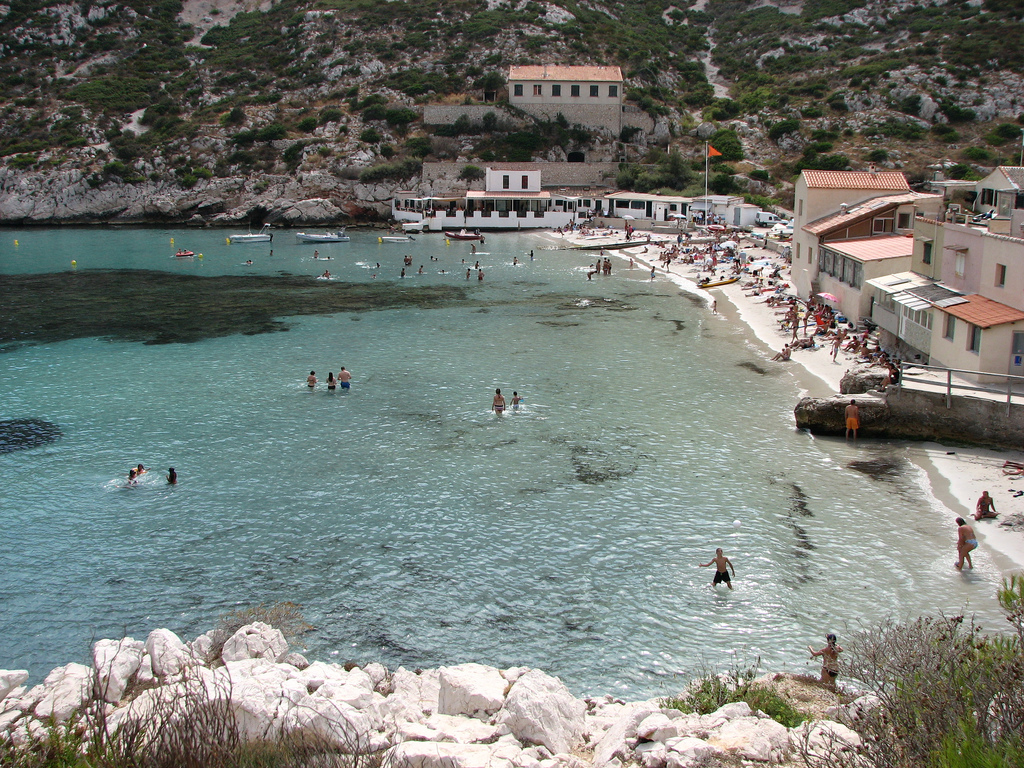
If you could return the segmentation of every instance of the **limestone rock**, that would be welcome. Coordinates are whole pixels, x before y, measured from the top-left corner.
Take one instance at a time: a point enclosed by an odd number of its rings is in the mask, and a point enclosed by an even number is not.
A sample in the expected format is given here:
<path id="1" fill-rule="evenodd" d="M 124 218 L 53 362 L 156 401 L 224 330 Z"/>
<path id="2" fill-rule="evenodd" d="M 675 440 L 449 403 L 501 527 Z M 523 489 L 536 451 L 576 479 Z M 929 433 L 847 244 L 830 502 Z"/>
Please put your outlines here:
<path id="1" fill-rule="evenodd" d="M 256 658 L 267 659 L 277 662 L 284 658 L 288 651 L 288 645 L 281 631 L 262 622 L 256 622 L 240 627 L 225 643 L 221 656 L 225 662 Z"/>
<path id="2" fill-rule="evenodd" d="M 840 723 L 828 720 L 806 721 L 790 731 L 790 740 L 792 749 L 805 752 L 810 755 L 821 758 L 825 758 L 838 752 L 849 751 L 855 749 L 861 745 L 861 738 L 855 731 Z"/>
<path id="3" fill-rule="evenodd" d="M 186 666 L 191 655 L 178 636 L 169 629 L 161 628 L 152 631 L 146 640 L 146 650 L 150 658 L 153 673 L 158 676 L 175 675 Z"/>
<path id="4" fill-rule="evenodd" d="M 834 396 L 829 398 L 801 398 L 795 409 L 797 428 L 808 429 L 814 434 L 841 436 L 845 435 L 845 409 L 851 398 L 844 396 Z M 884 399 L 870 396 L 862 396 L 856 399 L 860 414 L 860 426 L 858 436 L 879 435 L 878 426 L 884 425 L 888 418 L 888 405 Z"/>
<path id="5" fill-rule="evenodd" d="M 666 745 L 668 751 L 666 764 L 667 768 L 694 768 L 701 765 L 706 765 L 709 758 L 721 753 L 720 749 L 699 738 L 691 737 L 681 737 L 668 741 Z"/>
<path id="6" fill-rule="evenodd" d="M 560 680 L 539 670 L 533 669 L 519 677 L 510 690 L 498 719 L 508 725 L 514 735 L 522 741 L 543 745 L 554 753 L 567 752 L 582 744 L 586 710 L 586 704 L 573 696 Z"/>
<path id="7" fill-rule="evenodd" d="M 708 743 L 725 751 L 734 753 L 744 758 L 762 762 L 780 762 L 790 751 L 789 730 L 770 718 L 739 717 L 728 721 L 708 738 Z"/>
<path id="8" fill-rule="evenodd" d="M 301 671 L 309 667 L 310 663 L 302 654 L 295 652 L 289 652 L 282 660 L 283 663 L 289 664 Z"/>
<path id="9" fill-rule="evenodd" d="M 207 632 L 199 636 L 193 642 L 189 644 L 189 649 L 194 659 L 203 664 L 208 664 L 215 660 L 216 653 L 215 652 L 217 648 L 222 647 L 224 642 L 230 637 L 230 633 L 225 630 L 219 628 Z"/>
<path id="10" fill-rule="evenodd" d="M 603 768 L 610 765 L 613 760 L 623 760 L 628 757 L 629 747 L 625 740 L 635 738 L 638 725 L 652 714 L 660 710 L 649 702 L 635 702 L 626 705 L 616 722 L 609 728 L 595 746 L 594 763 L 595 768 Z"/>
<path id="11" fill-rule="evenodd" d="M 0 670 L 0 701 L 3 701 L 13 690 L 27 681 L 29 674 L 26 670 Z"/>
<path id="12" fill-rule="evenodd" d="M 289 709 L 283 720 L 282 727 L 285 732 L 306 730 L 325 739 L 333 746 L 345 753 L 352 754 L 385 749 L 389 746 L 380 731 L 383 725 L 372 712 L 357 710 L 345 703 L 307 694 Z"/>
<path id="13" fill-rule="evenodd" d="M 872 366 L 861 365 L 845 372 L 840 382 L 840 394 L 863 394 L 873 390 L 878 391 L 883 391 L 889 382 L 889 369 Z"/>
<path id="14" fill-rule="evenodd" d="M 507 683 L 496 668 L 474 663 L 468 663 L 439 669 L 439 697 L 438 712 L 451 715 L 467 715 L 483 719 L 492 715 L 500 709 L 504 703 L 504 694 Z"/>
<path id="15" fill-rule="evenodd" d="M 714 124 L 707 122 L 702 122 L 695 130 L 697 138 L 704 140 L 708 140 L 716 131 Z"/>
<path id="16" fill-rule="evenodd" d="M 51 718 L 58 722 L 63 722 L 82 707 L 88 699 L 91 693 L 93 678 L 92 670 L 88 666 L 72 663 L 55 669 L 48 675 L 43 684 L 45 692 L 41 699 L 34 708 L 34 716 L 42 720 Z"/>
<path id="17" fill-rule="evenodd" d="M 405 742 L 393 748 L 388 754 L 388 759 L 393 760 L 395 765 L 401 765 L 407 768 L 515 768 L 517 755 L 515 749 L 502 749 L 499 745 L 455 744 L 431 742 Z"/>
<path id="18" fill-rule="evenodd" d="M 118 640 L 101 640 L 93 645 L 93 667 L 96 673 L 98 692 L 109 703 L 119 702 L 129 682 L 139 669 L 145 647 L 144 643 L 129 637 Z"/>

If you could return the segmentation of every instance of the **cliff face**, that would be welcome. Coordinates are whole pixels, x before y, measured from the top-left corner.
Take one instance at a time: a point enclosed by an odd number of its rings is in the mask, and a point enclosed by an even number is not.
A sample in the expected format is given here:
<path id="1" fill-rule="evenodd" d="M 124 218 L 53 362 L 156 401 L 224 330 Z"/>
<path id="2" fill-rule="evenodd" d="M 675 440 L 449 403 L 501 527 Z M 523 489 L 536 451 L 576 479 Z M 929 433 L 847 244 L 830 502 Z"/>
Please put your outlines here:
<path id="1" fill-rule="evenodd" d="M 303 173 L 295 176 L 229 177 L 197 181 L 193 187 L 185 189 L 172 182 L 148 180 L 130 183 L 114 178 L 96 184 L 81 170 L 64 170 L 45 174 L 0 167 L 0 222 L 13 225 L 40 224 L 134 223 L 238 224 L 253 221 L 294 225 L 325 225 L 341 223 L 353 219 L 368 221 L 388 218 L 391 197 L 408 184 L 396 181 L 368 184 L 353 180 L 340 179 L 327 172 Z"/>

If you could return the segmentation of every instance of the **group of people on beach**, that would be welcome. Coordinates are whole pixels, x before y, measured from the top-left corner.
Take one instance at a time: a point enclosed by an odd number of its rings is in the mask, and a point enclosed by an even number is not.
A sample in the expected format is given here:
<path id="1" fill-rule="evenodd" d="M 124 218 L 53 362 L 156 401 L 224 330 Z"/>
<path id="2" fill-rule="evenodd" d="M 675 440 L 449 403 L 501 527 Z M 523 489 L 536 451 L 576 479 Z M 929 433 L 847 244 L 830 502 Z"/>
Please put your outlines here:
<path id="1" fill-rule="evenodd" d="M 141 476 L 150 472 L 141 462 L 135 467 L 130 469 L 128 475 L 127 486 L 132 487 L 137 485 Z M 170 467 L 166 476 L 167 482 L 172 485 L 177 483 L 177 475 L 174 467 Z"/>
<path id="2" fill-rule="evenodd" d="M 978 547 L 978 541 L 974 528 L 961 517 L 956 517 L 957 529 L 957 540 L 956 545 L 958 556 L 955 568 L 961 571 L 965 563 L 969 569 L 974 569 L 970 553 Z M 986 489 L 978 500 L 973 518 L 976 522 L 986 519 L 994 519 L 998 517 L 995 507 L 994 500 Z"/>
<path id="3" fill-rule="evenodd" d="M 337 376 L 332 372 L 329 372 L 326 382 L 327 391 L 334 391 L 340 386 L 341 389 L 350 389 L 352 376 L 350 372 L 342 365 Z M 311 370 L 309 376 L 306 377 L 307 386 L 310 392 L 315 390 L 319 382 L 314 371 Z"/>

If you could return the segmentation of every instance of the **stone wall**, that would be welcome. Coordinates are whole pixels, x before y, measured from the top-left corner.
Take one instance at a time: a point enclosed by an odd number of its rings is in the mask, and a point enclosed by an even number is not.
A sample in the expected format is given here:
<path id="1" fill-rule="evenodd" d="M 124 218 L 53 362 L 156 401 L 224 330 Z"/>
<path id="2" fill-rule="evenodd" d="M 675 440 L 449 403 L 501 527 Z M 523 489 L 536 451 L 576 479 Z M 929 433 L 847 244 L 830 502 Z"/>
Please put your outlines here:
<path id="1" fill-rule="evenodd" d="M 945 394 L 904 389 L 897 395 L 895 387 L 890 386 L 884 395 L 859 395 L 855 398 L 861 414 L 859 436 L 892 439 L 924 440 L 1020 450 L 1024 441 L 1024 405 L 1012 404 L 1008 416 L 1006 402 L 959 396 L 952 397 L 951 408 L 947 409 Z M 845 433 L 844 409 L 851 399 L 845 395 L 827 398 L 802 398 L 795 409 L 796 427 L 810 430 L 813 434 L 841 436 Z"/>
<path id="2" fill-rule="evenodd" d="M 526 124 L 525 120 L 512 114 L 499 105 L 493 104 L 483 105 L 428 105 L 423 108 L 423 120 L 425 125 L 447 125 L 452 124 L 460 117 L 465 115 L 473 125 L 481 124 L 485 115 L 493 112 L 501 122 L 510 123 L 516 126 L 522 126 Z"/>

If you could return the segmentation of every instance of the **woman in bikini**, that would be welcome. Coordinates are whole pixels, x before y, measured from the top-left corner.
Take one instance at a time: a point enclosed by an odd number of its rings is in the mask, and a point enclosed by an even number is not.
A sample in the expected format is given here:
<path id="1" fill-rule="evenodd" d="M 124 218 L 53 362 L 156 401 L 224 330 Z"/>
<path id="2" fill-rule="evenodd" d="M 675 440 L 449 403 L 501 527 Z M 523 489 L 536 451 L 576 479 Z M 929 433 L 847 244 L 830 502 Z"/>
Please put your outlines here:
<path id="1" fill-rule="evenodd" d="M 812 657 L 822 656 L 822 666 L 820 678 L 821 683 L 834 690 L 836 686 L 836 680 L 839 671 L 838 662 L 838 656 L 843 650 L 837 643 L 837 636 L 829 632 L 826 636 L 827 646 L 817 651 L 808 646 Z"/>
<path id="2" fill-rule="evenodd" d="M 969 553 L 978 547 L 978 541 L 972 527 L 962 518 L 958 517 L 956 521 L 958 528 L 957 550 L 959 558 L 954 567 L 958 570 L 962 570 L 965 560 L 969 568 L 973 569 L 973 564 Z"/>
<path id="3" fill-rule="evenodd" d="M 505 400 L 501 393 L 500 388 L 496 389 L 496 393 L 493 399 L 492 405 L 492 409 L 495 413 L 500 415 L 505 410 Z"/>

